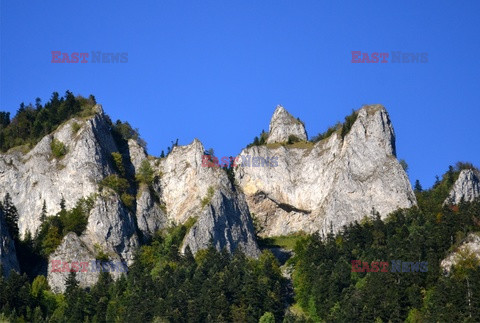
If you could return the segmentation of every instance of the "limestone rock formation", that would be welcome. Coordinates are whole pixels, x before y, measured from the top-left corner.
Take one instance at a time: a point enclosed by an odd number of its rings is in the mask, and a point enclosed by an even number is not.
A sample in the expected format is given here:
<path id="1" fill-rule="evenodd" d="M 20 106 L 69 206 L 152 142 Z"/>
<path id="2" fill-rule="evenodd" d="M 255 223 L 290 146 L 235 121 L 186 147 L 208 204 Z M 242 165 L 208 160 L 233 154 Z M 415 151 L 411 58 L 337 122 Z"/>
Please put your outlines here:
<path id="1" fill-rule="evenodd" d="M 136 216 L 136 220 L 138 228 L 141 232 L 144 241 L 149 239 L 159 230 L 163 229 L 169 225 L 167 216 L 162 208 L 163 208 L 156 199 L 155 193 L 149 188 L 145 186 L 141 186 L 137 195 Z"/>
<path id="2" fill-rule="evenodd" d="M 101 247 L 103 252 L 107 254 L 110 258 L 118 256 L 129 264 L 132 263 L 134 253 L 139 246 L 139 240 L 136 232 L 135 217 L 123 204 L 119 198 L 114 192 L 99 196 L 95 201 L 94 206 L 90 213 L 86 230 L 81 236 L 81 240 L 91 247 L 97 245 Z"/>
<path id="3" fill-rule="evenodd" d="M 480 172 L 476 169 L 463 169 L 460 173 L 458 178 L 454 184 L 446 200 L 445 199 L 445 204 L 459 204 L 462 200 L 466 202 L 470 202 L 474 200 L 480 196 Z"/>
<path id="4" fill-rule="evenodd" d="M 261 227 L 260 236 L 277 236 L 303 231 L 307 233 L 337 231 L 347 224 L 371 214 L 372 209 L 379 212 L 382 217 L 399 208 L 408 208 L 417 204 L 407 175 L 396 158 L 394 131 L 387 112 L 383 106 L 373 105 L 364 107 L 358 111 L 356 120 L 343 139 L 341 133 L 337 131 L 327 138 L 314 144 L 310 143 L 299 145 L 267 145 L 251 147 L 243 150 L 240 154 L 264 158 L 273 156 L 278 158 L 278 167 L 254 167 L 242 166 L 238 168 L 235 175 L 238 184 L 245 194 L 250 210 Z M 288 130 L 275 130 L 281 133 L 288 133 Z"/>
<path id="5" fill-rule="evenodd" d="M 217 248 L 233 251 L 239 248 L 255 258 L 259 253 L 248 208 L 243 196 L 236 191 L 223 170 L 200 167 L 204 150 L 200 142 L 196 140 L 189 146 L 175 148 L 167 158 L 157 159 L 148 156 L 138 141 L 131 139 L 127 142 L 119 141 L 115 135 L 109 117 L 104 114 L 101 106 L 97 105 L 93 116 L 86 118 L 72 118 L 61 125 L 51 134 L 44 137 L 27 153 L 17 147 L 0 156 L 0 197 L 9 192 L 19 213 L 19 228 L 22 236 L 27 232 L 35 233 L 39 227 L 42 207 L 45 201 L 48 215 L 53 215 L 60 211 L 60 200 L 64 199 L 66 209 L 71 209 L 79 199 L 89 197 L 94 199 L 93 207 L 90 211 L 85 232 L 79 238 L 74 234 L 68 234 L 52 256 L 60 256 L 73 259 L 78 255 L 88 258 L 94 256 L 95 250 L 99 249 L 111 259 L 118 259 L 131 265 L 134 252 L 157 231 L 173 224 L 181 224 L 193 217 L 198 219 L 185 241 L 184 247 L 189 246 L 193 252 L 208 246 L 210 239 Z M 107 187 L 101 187 L 100 183 L 106 177 L 117 173 L 129 179 L 130 187 L 126 193 L 137 198 L 128 208 L 120 195 Z M 135 183 L 135 176 L 145 159 L 156 171 L 155 182 L 148 184 Z M 2 232 L 3 248 L 1 254 L 5 268 L 18 268 L 9 238 Z M 63 290 L 64 278 L 49 272 L 48 278 L 55 290 Z M 66 149 L 66 154 L 58 156 L 53 153 L 52 144 L 60 142 Z M 113 156 L 114 152 L 122 154 L 123 174 Z M 95 275 L 81 280 L 86 287 L 97 279 Z M 203 205 L 207 195 L 211 186 L 214 192 Z"/>
<path id="6" fill-rule="evenodd" d="M 452 266 L 457 264 L 468 257 L 474 257 L 480 260 L 480 233 L 470 233 L 467 237 L 454 252 L 450 253 L 440 264 L 441 268 L 442 268 L 444 273 L 448 274 L 450 271 Z"/>
<path id="7" fill-rule="evenodd" d="M 196 139 L 188 146 L 178 146 L 165 158 L 158 160 L 157 171 L 161 176 L 158 182 L 154 187 L 160 199 L 166 210 L 168 220 L 176 224 L 184 223 L 191 218 L 196 218 L 196 221 L 184 240 L 183 250 L 188 246 L 194 252 L 207 247 L 211 239 L 215 247 L 219 250 L 225 248 L 231 252 L 240 247 L 248 256 L 256 257 L 259 252 L 249 211 L 242 195 L 237 192 L 230 182 L 225 171 L 219 168 L 207 167 L 202 167 L 202 159 L 205 150 L 201 142 Z"/>
<path id="8" fill-rule="evenodd" d="M 82 288 L 89 287 L 96 283 L 101 271 L 109 271 L 113 278 L 119 277 L 125 271 L 118 268 L 100 268 L 97 264 L 95 251 L 87 246 L 75 233 L 71 232 L 64 237 L 60 246 L 49 257 L 47 281 L 54 292 L 65 292 L 65 283 L 71 271 L 75 271 L 77 280 Z M 113 257 L 110 263 L 117 264 L 122 264 L 121 260 L 117 257 Z"/>
<path id="9" fill-rule="evenodd" d="M 305 130 L 305 126 L 300 121 L 296 119 L 282 106 L 278 105 L 271 119 L 269 129 L 269 135 L 266 143 L 284 142 L 288 142 L 289 136 L 293 135 L 294 136 L 302 141 L 307 141 L 307 135 Z"/>
<path id="10" fill-rule="evenodd" d="M 369 214 L 373 207 L 384 216 L 397 208 L 405 208 L 417 204 L 407 177 L 395 156 L 395 136 L 387 113 L 382 106 L 369 106 L 359 110 L 357 119 L 346 136 L 337 133 L 315 144 L 306 142 L 307 137 L 304 125 L 279 105 L 272 117 L 267 145 L 248 148 L 241 153 L 253 157 L 277 157 L 278 167 L 238 167 L 235 172 L 236 185 L 232 184 L 231 179 L 224 170 L 217 167 L 203 167 L 204 146 L 196 139 L 189 145 L 174 147 L 165 159 L 149 156 L 137 140 L 120 141 L 113 131 L 111 121 L 97 105 L 95 115 L 88 118 L 74 118 L 62 124 L 51 134 L 45 137 L 27 153 L 17 147 L 0 156 L 0 198 L 8 192 L 19 212 L 19 225 L 22 236 L 28 231 L 35 233 L 39 226 L 42 206 L 45 200 L 48 215 L 56 214 L 60 209 L 60 200 L 64 198 L 67 209 L 71 209 L 80 198 L 89 197 L 93 200 L 86 229 L 79 238 L 75 233 L 68 233 L 49 259 L 65 261 L 92 261 L 100 252 L 110 259 L 132 263 L 135 251 L 158 231 L 172 225 L 191 224 L 181 248 L 184 252 L 188 247 L 194 253 L 212 244 L 219 250 L 241 250 L 251 257 L 257 257 L 260 252 L 256 241 L 251 212 L 263 228 L 261 234 L 266 236 L 281 235 L 301 231 L 311 232 L 337 230 L 342 226 Z M 18 268 L 13 245 L 5 233 L 4 225 L 0 223 L 1 262 L 11 268 Z M 99 183 L 108 176 L 121 173 L 129 181 L 128 192 L 117 192 Z M 50 272 L 53 263 L 49 263 L 48 280 L 55 291 L 63 291 L 67 272 Z M 146 160 L 155 174 L 153 181 L 140 183 L 135 180 L 141 166 Z M 82 286 L 89 286 L 97 280 L 98 274 L 85 275 L 81 271 L 77 276 Z M 61 141 L 67 149 L 65 156 L 54 156 L 50 143 Z M 118 162 L 112 156 L 113 151 L 121 153 L 124 171 L 119 169 Z M 292 145 L 285 144 L 292 135 L 303 141 Z M 136 198 L 132 203 L 124 202 L 127 193 Z"/>
<path id="11" fill-rule="evenodd" d="M 17 259 L 15 247 L 14 242 L 9 233 L 5 221 L 3 212 L 0 209 L 0 265 L 3 269 L 3 273 L 0 271 L 0 275 L 5 275 L 5 276 L 9 274 L 11 270 L 19 271 L 19 267 Z"/>
<path id="12" fill-rule="evenodd" d="M 62 125 L 53 134 L 45 136 L 32 150 L 25 154 L 15 149 L 0 155 L 0 196 L 3 197 L 8 191 L 19 213 L 19 229 L 22 237 L 28 229 L 33 235 L 40 224 L 40 215 L 44 200 L 49 214 L 54 214 L 60 211 L 60 202 L 63 196 L 65 200 L 67 209 L 73 208 L 78 199 L 88 196 L 98 191 L 98 181 L 114 172 L 110 160 L 111 153 L 118 150 L 111 134 L 109 125 L 101 107 L 97 106 L 97 112 L 94 117 L 87 120 L 76 118 L 70 120 Z M 52 155 L 51 143 L 54 138 L 64 144 L 68 151 L 65 156 L 58 158 Z M 80 125 L 80 129 L 75 131 L 74 124 Z"/>

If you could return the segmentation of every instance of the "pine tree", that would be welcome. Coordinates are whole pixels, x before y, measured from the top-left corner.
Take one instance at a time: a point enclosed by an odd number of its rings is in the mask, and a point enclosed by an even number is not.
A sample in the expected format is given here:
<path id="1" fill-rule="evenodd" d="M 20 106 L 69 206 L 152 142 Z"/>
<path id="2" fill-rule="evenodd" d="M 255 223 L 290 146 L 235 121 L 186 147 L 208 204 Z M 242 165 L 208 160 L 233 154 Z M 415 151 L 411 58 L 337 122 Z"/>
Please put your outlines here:
<path id="1" fill-rule="evenodd" d="M 60 207 L 62 211 L 65 211 L 66 209 L 65 200 L 63 196 L 63 194 L 60 202 Z"/>
<path id="2" fill-rule="evenodd" d="M 84 312 L 83 314 L 86 293 L 79 287 L 79 283 L 76 277 L 76 273 L 71 271 L 67 278 L 65 283 L 66 287 L 65 293 L 66 309 L 66 313 L 68 321 L 73 322 L 82 322 L 83 320 Z"/>
<path id="3" fill-rule="evenodd" d="M 18 212 L 16 208 L 12 202 L 9 194 L 8 192 L 5 196 L 2 206 L 3 211 L 5 216 L 5 220 L 10 233 L 10 234 L 14 240 L 17 240 L 19 235 L 18 220 Z"/>
<path id="4" fill-rule="evenodd" d="M 41 223 L 44 223 L 46 219 L 47 214 L 46 201 L 44 200 L 41 213 L 40 219 Z"/>
<path id="5" fill-rule="evenodd" d="M 423 189 L 421 185 L 419 180 L 417 178 L 416 182 L 415 180 L 414 191 L 418 193 L 423 191 Z"/>

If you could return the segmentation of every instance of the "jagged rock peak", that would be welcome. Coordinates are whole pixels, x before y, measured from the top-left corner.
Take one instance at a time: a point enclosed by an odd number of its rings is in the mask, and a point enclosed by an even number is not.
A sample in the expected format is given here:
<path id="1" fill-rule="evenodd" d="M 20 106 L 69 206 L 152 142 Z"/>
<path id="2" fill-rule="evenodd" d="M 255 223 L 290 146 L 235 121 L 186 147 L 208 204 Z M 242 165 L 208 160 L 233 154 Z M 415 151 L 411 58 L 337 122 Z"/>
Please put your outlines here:
<path id="1" fill-rule="evenodd" d="M 100 115 L 104 115 L 104 111 L 102 105 L 98 104 L 96 104 L 93 108 L 93 109 L 95 113 Z"/>
<path id="2" fill-rule="evenodd" d="M 315 143 L 306 143 L 302 145 L 285 145 L 269 147 L 268 145 L 255 146 L 242 150 L 241 155 L 266 158 L 270 156 L 277 156 L 278 163 L 276 167 L 241 167 L 235 171 L 236 181 L 245 195 L 250 211 L 255 217 L 260 229 L 259 235 L 267 237 L 285 235 L 301 231 L 311 233 L 320 231 L 326 235 L 330 230 L 337 231 L 345 225 L 370 215 L 373 207 L 383 218 L 398 208 L 408 208 L 417 204 L 408 177 L 395 156 L 395 133 L 386 109 L 381 105 L 367 105 L 355 112 L 355 119 L 344 134 L 337 130 L 326 138 Z"/>
<path id="3" fill-rule="evenodd" d="M 204 145 L 197 139 L 185 146 L 176 146 L 168 156 L 153 164 L 157 172 L 162 174 L 158 182 L 154 185 L 154 189 L 167 215 L 167 222 L 172 222 L 176 224 L 183 224 L 193 217 L 197 219 L 187 234 L 182 247 L 182 252 L 188 246 L 193 253 L 208 247 L 211 239 L 215 247 L 219 250 L 225 249 L 233 253 L 238 248 L 248 256 L 257 257 L 260 253 L 256 242 L 254 228 L 248 208 L 243 195 L 238 193 L 233 186 L 224 170 L 216 167 L 205 167 L 201 164 L 204 153 Z"/>
<path id="4" fill-rule="evenodd" d="M 470 202 L 474 200 L 480 196 L 480 171 L 477 169 L 463 169 L 460 173 L 458 178 L 454 184 L 450 192 L 448 197 L 445 201 L 445 204 L 459 204 L 462 200 L 466 202 Z"/>
<path id="5" fill-rule="evenodd" d="M 269 127 L 269 136 L 266 143 L 284 142 L 288 141 L 289 136 L 292 135 L 303 141 L 307 141 L 307 136 L 304 124 L 298 120 L 293 117 L 282 105 L 278 105 L 271 119 Z"/>
<path id="6" fill-rule="evenodd" d="M 365 105 L 356 112 L 356 119 L 354 124 L 348 133 L 345 138 L 345 142 L 349 142 L 354 145 L 362 144 L 366 142 L 376 142 L 386 155 L 392 156 L 396 156 L 396 139 L 394 130 L 388 113 L 385 107 L 380 104 L 373 104 L 371 105 Z"/>

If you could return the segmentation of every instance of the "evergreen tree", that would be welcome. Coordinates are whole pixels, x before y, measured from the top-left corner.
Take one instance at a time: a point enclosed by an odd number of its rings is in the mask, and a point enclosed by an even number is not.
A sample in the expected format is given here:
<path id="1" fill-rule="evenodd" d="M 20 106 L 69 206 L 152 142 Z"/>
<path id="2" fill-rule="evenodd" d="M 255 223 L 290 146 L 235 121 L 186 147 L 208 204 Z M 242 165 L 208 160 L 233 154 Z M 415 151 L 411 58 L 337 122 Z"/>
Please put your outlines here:
<path id="1" fill-rule="evenodd" d="M 65 283 L 66 288 L 65 292 L 66 310 L 66 317 L 69 322 L 84 322 L 84 306 L 86 293 L 79 287 L 76 277 L 76 273 L 72 271 L 68 276 Z"/>
<path id="2" fill-rule="evenodd" d="M 2 209 L 4 213 L 6 224 L 9 230 L 10 234 L 14 240 L 18 240 L 19 235 L 18 220 L 18 212 L 12 201 L 9 193 L 8 192 L 5 196 L 2 206 Z"/>
<path id="3" fill-rule="evenodd" d="M 415 180 L 414 191 L 418 193 L 423 191 L 423 189 L 421 185 L 419 180 L 417 178 L 416 182 Z"/>
<path id="4" fill-rule="evenodd" d="M 46 201 L 44 199 L 41 213 L 40 218 L 41 223 L 44 223 L 46 219 L 47 215 Z"/>
<path id="5" fill-rule="evenodd" d="M 66 203 L 63 194 L 61 198 L 60 205 L 61 211 L 66 211 L 66 207 L 65 203 Z"/>

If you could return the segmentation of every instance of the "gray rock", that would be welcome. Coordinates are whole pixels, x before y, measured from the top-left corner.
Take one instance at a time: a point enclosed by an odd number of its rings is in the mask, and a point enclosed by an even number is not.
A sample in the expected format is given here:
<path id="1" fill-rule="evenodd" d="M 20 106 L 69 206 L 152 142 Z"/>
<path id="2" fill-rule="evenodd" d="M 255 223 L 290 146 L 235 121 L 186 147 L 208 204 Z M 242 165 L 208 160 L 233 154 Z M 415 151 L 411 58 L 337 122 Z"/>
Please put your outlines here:
<path id="1" fill-rule="evenodd" d="M 58 272 L 52 271 L 52 260 L 67 262 L 87 262 L 91 264 L 88 272 L 77 272 L 77 279 L 82 287 L 92 286 L 98 279 L 99 272 L 91 271 L 92 264 L 91 263 L 100 252 L 108 256 L 109 260 L 117 262 L 124 262 L 129 266 L 133 261 L 134 252 L 139 248 L 139 242 L 136 231 L 136 227 L 133 214 L 124 206 L 115 193 L 111 191 L 107 191 L 100 195 L 95 199 L 94 205 L 89 215 L 87 227 L 84 233 L 79 237 L 74 233 L 70 232 L 64 238 L 60 246 L 49 257 L 48 272 L 47 277 L 50 285 L 55 292 L 63 292 L 65 289 L 65 280 L 70 272 Z M 120 274 L 116 271 L 111 273 L 114 278 L 118 278 Z"/>
<path id="2" fill-rule="evenodd" d="M 165 158 L 157 160 L 155 168 L 160 177 L 155 189 L 161 201 L 165 206 L 168 221 L 174 224 L 181 224 L 193 217 L 197 218 L 196 222 L 187 235 L 183 247 L 183 251 L 188 245 L 194 253 L 203 248 L 207 247 L 211 238 L 214 245 L 219 250 L 225 248 L 230 251 L 240 248 L 249 256 L 256 257 L 259 253 L 248 208 L 242 196 L 236 192 L 224 170 L 218 168 L 202 167 L 202 157 L 204 153 L 204 147 L 196 138 L 189 146 L 178 146 Z M 213 195 L 208 197 L 209 188 L 213 189 Z M 202 200 L 206 201 L 202 205 Z"/>
<path id="3" fill-rule="evenodd" d="M 444 274 L 450 273 L 452 266 L 457 265 L 460 261 L 464 260 L 468 257 L 472 257 L 476 258 L 480 260 L 480 237 L 479 233 L 470 233 L 454 252 L 450 253 L 440 264 L 440 266 L 443 270 Z"/>
<path id="4" fill-rule="evenodd" d="M 65 292 L 66 287 L 65 283 L 71 271 L 76 272 L 76 278 L 82 288 L 93 286 L 97 281 L 101 271 L 109 271 L 114 279 L 120 277 L 125 270 L 124 268 L 111 268 L 100 269 L 97 264 L 95 257 L 95 250 L 87 246 L 76 234 L 71 232 L 64 237 L 60 246 L 49 257 L 47 280 L 53 292 Z M 114 256 L 110 261 L 117 266 L 122 263 L 120 258 Z"/>
<path id="5" fill-rule="evenodd" d="M 243 198 L 234 194 L 225 194 L 220 191 L 215 192 L 211 202 L 204 209 L 193 226 L 189 231 L 184 241 L 183 250 L 188 246 L 194 254 L 201 249 L 206 249 L 212 241 L 214 246 L 219 251 L 225 248 L 228 252 L 233 252 L 238 249 L 242 250 L 245 254 L 251 257 L 258 257 L 260 253 L 256 242 L 254 230 L 248 210 L 248 207 Z"/>
<path id="6" fill-rule="evenodd" d="M 147 154 L 145 150 L 142 146 L 140 146 L 138 142 L 132 139 L 128 139 L 128 146 L 129 158 L 134 168 L 134 173 L 138 172 L 139 169 L 143 160 L 147 159 Z"/>
<path id="7" fill-rule="evenodd" d="M 17 258 L 16 253 L 14 242 L 9 233 L 5 222 L 4 215 L 3 211 L 0 210 L 0 265 L 3 269 L 3 273 L 0 273 L 6 276 L 13 270 L 19 272 L 19 266 Z"/>
<path id="8" fill-rule="evenodd" d="M 106 192 L 97 198 L 93 208 L 90 213 L 86 230 L 81 236 L 81 240 L 88 246 L 94 247 L 97 244 L 110 258 L 118 256 L 130 265 L 133 261 L 134 253 L 139 246 L 139 240 L 136 232 L 136 228 L 134 216 L 123 204 L 116 193 L 112 192 Z"/>
<path id="9" fill-rule="evenodd" d="M 157 231 L 167 227 L 168 225 L 168 219 L 165 213 L 163 212 L 162 207 L 159 203 L 155 198 L 155 192 L 153 192 L 145 185 L 140 187 L 140 190 L 137 196 L 136 219 L 138 228 L 142 233 L 144 238 L 148 239 L 152 237 Z"/>
<path id="10" fill-rule="evenodd" d="M 480 172 L 476 169 L 463 169 L 460 173 L 458 178 L 454 184 L 447 198 L 444 203 L 447 204 L 459 204 L 462 200 L 466 202 L 470 202 L 476 200 L 480 195 Z"/>
<path id="11" fill-rule="evenodd" d="M 278 105 L 271 119 L 269 129 L 269 135 L 266 143 L 284 142 L 288 141 L 289 136 L 292 135 L 303 141 L 307 141 L 307 135 L 305 130 L 305 126 L 299 121 L 292 116 L 282 105 Z"/>
<path id="12" fill-rule="evenodd" d="M 98 191 L 98 181 L 114 172 L 111 163 L 111 153 L 118 150 L 111 134 L 107 119 L 100 106 L 96 106 L 98 113 L 92 118 L 84 120 L 78 118 L 69 120 L 58 128 L 53 134 L 46 136 L 31 150 L 24 155 L 17 149 L 13 149 L 5 154 L 0 154 L 0 196 L 4 196 L 8 191 L 19 213 L 19 229 L 22 237 L 28 229 L 32 234 L 35 233 L 40 224 L 41 209 L 45 200 L 48 214 L 54 214 L 60 211 L 60 200 L 64 197 L 67 209 L 73 208 L 78 199 L 88 196 Z M 62 158 L 56 158 L 52 156 L 50 144 L 54 138 L 65 144 L 68 150 L 67 154 Z M 75 122 L 82 126 L 75 134 L 72 126 Z"/>
<path id="13" fill-rule="evenodd" d="M 335 233 L 343 226 L 371 214 L 372 207 L 384 217 L 398 208 L 408 208 L 416 205 L 416 199 L 407 176 L 396 158 L 395 151 L 395 135 L 387 111 L 381 105 L 365 106 L 358 111 L 357 119 L 343 140 L 338 131 L 320 142 L 295 146 L 264 145 L 251 147 L 243 150 L 240 154 L 255 157 L 278 157 L 278 167 L 238 167 L 235 173 L 236 181 L 244 193 L 250 210 L 259 223 L 261 236 L 278 236 L 302 231 L 307 233 L 318 232 L 327 233 L 332 229 Z"/>

